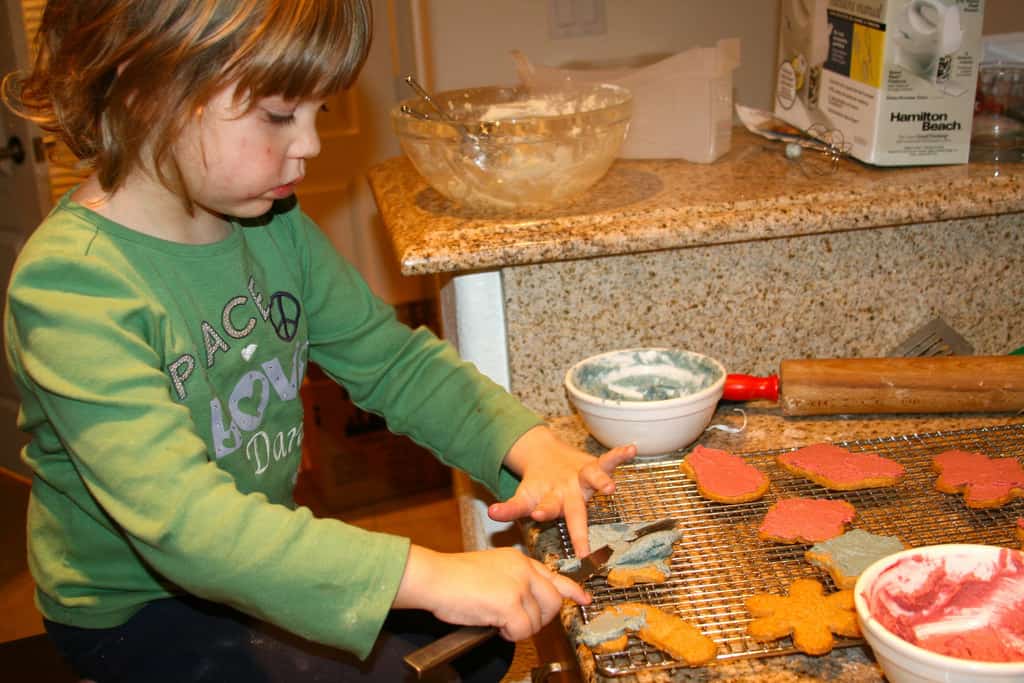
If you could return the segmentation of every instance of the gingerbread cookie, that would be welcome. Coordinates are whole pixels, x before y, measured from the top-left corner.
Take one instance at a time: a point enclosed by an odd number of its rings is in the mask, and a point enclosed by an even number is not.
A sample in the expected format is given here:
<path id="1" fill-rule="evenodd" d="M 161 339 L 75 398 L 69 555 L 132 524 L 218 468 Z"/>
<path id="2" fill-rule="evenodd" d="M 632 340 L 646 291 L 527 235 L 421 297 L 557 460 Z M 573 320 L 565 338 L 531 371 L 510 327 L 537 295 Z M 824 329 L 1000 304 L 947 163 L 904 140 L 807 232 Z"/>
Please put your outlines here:
<path id="1" fill-rule="evenodd" d="M 699 492 L 704 498 L 721 503 L 737 503 L 753 501 L 761 498 L 769 488 L 769 481 L 766 475 L 740 457 L 723 450 L 713 449 L 698 445 L 682 461 L 680 468 L 685 475 L 696 483 Z"/>
<path id="2" fill-rule="evenodd" d="M 780 466 L 792 473 L 807 479 L 831 490 L 855 490 L 895 485 L 905 475 L 905 468 L 897 462 L 874 453 L 855 453 L 835 445 L 824 443 L 818 443 L 777 456 L 777 461 Z"/>
<path id="3" fill-rule="evenodd" d="M 627 588 L 639 584 L 664 583 L 670 574 L 666 563 L 660 562 L 645 565 L 612 567 L 608 572 L 606 578 L 608 584 L 613 587 L 620 588 Z"/>
<path id="4" fill-rule="evenodd" d="M 781 499 L 769 508 L 759 528 L 758 537 L 762 540 L 767 540 L 783 543 L 815 543 L 830 539 L 843 533 L 847 524 L 855 517 L 856 511 L 850 503 L 840 500 L 797 498 Z"/>
<path id="5" fill-rule="evenodd" d="M 828 572 L 838 589 L 852 589 L 855 585 L 858 577 L 869 565 L 881 558 L 903 550 L 905 547 L 901 541 L 895 537 L 875 535 L 859 529 L 853 529 L 837 537 L 816 544 L 805 552 L 805 558 L 812 564 Z"/>
<path id="6" fill-rule="evenodd" d="M 991 458 L 981 453 L 950 450 L 933 457 L 933 468 L 940 474 L 934 486 L 940 491 L 952 494 L 963 493 L 965 504 L 971 508 L 991 508 L 998 507 L 1017 497 L 1024 497 L 1024 468 L 1015 457 Z"/>
<path id="7" fill-rule="evenodd" d="M 632 602 L 609 606 L 589 624 L 580 629 L 579 640 L 598 652 L 620 651 L 625 649 L 628 632 L 635 632 L 640 639 L 667 653 L 674 658 L 693 666 L 700 666 L 714 659 L 717 653 L 717 644 L 692 625 L 677 616 L 650 605 Z M 592 628 L 597 623 L 598 629 Z"/>
<path id="8" fill-rule="evenodd" d="M 1017 519 L 1016 526 L 1016 534 L 1019 541 L 1021 545 L 1021 549 L 1024 550 L 1024 517 Z"/>
<path id="9" fill-rule="evenodd" d="M 861 635 L 856 615 L 852 590 L 842 590 L 825 596 L 822 584 L 812 579 L 798 579 L 793 581 L 786 596 L 763 593 L 754 595 L 746 600 L 746 608 L 755 618 L 748 626 L 748 632 L 753 639 L 764 642 L 792 635 L 794 647 L 810 656 L 828 653 L 833 648 L 834 642 L 833 634 L 856 638 Z"/>

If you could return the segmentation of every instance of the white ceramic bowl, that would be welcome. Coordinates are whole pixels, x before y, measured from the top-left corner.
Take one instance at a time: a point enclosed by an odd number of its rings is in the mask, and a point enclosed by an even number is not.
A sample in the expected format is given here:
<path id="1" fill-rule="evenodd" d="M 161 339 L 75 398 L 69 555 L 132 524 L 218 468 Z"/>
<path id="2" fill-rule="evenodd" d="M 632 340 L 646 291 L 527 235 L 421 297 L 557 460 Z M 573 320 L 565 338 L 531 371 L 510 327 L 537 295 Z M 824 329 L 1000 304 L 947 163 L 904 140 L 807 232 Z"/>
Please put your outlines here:
<path id="1" fill-rule="evenodd" d="M 567 371 L 564 382 L 569 396 L 588 430 L 597 441 L 609 448 L 632 443 L 636 444 L 639 457 L 664 456 L 693 443 L 708 426 L 724 388 L 726 370 L 717 360 L 695 352 L 668 348 L 634 348 L 603 353 L 581 360 Z"/>
<path id="2" fill-rule="evenodd" d="M 886 572 L 897 563 L 918 556 L 931 560 L 954 563 L 946 566 L 983 567 L 995 563 L 1001 552 L 1014 553 L 1024 559 L 1021 551 L 995 546 L 963 544 L 946 544 L 909 549 L 883 558 L 868 567 L 860 576 L 855 587 L 855 604 L 862 631 L 890 683 L 971 683 L 1024 681 L 1024 662 L 1005 663 L 978 661 L 942 655 L 910 643 L 887 629 L 870 613 L 876 591 L 885 580 Z M 896 590 L 907 584 L 906 578 L 898 584 L 888 583 Z"/>

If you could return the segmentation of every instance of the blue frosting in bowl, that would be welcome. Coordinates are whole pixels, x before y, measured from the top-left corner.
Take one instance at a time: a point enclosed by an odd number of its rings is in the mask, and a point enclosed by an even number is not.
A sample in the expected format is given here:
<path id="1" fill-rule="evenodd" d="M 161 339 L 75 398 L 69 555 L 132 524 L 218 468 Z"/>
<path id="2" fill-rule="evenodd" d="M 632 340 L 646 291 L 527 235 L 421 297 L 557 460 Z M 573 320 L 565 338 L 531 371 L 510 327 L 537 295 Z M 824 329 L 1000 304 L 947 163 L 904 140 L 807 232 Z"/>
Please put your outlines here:
<path id="1" fill-rule="evenodd" d="M 646 402 L 668 400 L 690 396 L 710 387 L 723 377 L 723 371 L 715 361 L 703 355 L 676 349 L 632 349 L 603 354 L 580 364 L 572 374 L 572 381 L 575 387 L 585 393 L 599 398 L 616 401 Z"/>

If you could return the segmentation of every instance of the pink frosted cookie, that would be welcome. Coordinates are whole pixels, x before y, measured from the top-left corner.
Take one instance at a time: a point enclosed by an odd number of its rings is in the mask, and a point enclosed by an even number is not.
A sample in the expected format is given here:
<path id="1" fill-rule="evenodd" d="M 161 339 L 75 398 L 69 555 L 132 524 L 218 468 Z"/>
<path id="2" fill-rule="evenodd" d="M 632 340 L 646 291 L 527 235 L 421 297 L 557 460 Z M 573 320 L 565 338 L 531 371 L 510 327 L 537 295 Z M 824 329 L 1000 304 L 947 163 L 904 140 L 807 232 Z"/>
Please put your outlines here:
<path id="1" fill-rule="evenodd" d="M 933 467 L 940 475 L 934 484 L 937 490 L 950 494 L 963 493 L 965 505 L 972 508 L 991 508 L 998 507 L 1017 497 L 1024 497 L 1024 469 L 1015 457 L 991 458 L 981 453 L 950 450 L 935 456 L 933 460 Z"/>
<path id="2" fill-rule="evenodd" d="M 856 515 L 855 507 L 846 501 L 838 500 L 799 498 L 781 499 L 769 508 L 759 528 L 758 535 L 761 540 L 768 540 L 780 543 L 817 543 L 840 535 Z"/>
<path id="3" fill-rule="evenodd" d="M 777 461 L 784 469 L 832 490 L 854 490 L 895 485 L 905 475 L 905 468 L 897 462 L 874 453 L 855 453 L 843 448 L 827 443 L 819 443 L 777 456 Z"/>
<path id="4" fill-rule="evenodd" d="M 696 483 L 699 492 L 704 498 L 721 503 L 737 503 L 753 501 L 762 497 L 769 488 L 768 476 L 738 456 L 723 450 L 711 449 L 698 445 L 685 457 L 680 466 L 681 471 Z"/>

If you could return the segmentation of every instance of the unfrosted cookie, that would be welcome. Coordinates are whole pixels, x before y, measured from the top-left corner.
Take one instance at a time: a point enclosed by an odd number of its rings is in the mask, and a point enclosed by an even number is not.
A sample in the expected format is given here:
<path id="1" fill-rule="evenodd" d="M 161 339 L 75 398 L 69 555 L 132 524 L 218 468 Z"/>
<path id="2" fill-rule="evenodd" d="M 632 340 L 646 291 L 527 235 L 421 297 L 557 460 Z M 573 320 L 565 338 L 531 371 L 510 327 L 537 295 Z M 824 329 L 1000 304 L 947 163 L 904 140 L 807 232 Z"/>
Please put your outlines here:
<path id="1" fill-rule="evenodd" d="M 682 461 L 680 468 L 685 475 L 696 483 L 699 492 L 704 498 L 721 503 L 737 503 L 753 501 L 761 498 L 769 488 L 769 479 L 764 473 L 738 456 L 723 450 L 713 449 L 698 445 Z"/>
<path id="2" fill-rule="evenodd" d="M 1017 519 L 1016 526 L 1016 534 L 1021 546 L 1024 551 L 1024 517 Z"/>
<path id="3" fill-rule="evenodd" d="M 832 490 L 855 490 L 895 485 L 905 475 L 905 468 L 897 462 L 874 453 L 856 453 L 832 444 L 818 443 L 782 454 L 777 457 L 778 464 L 788 471 Z"/>
<path id="4" fill-rule="evenodd" d="M 829 539 L 842 534 L 847 526 L 855 517 L 856 511 L 850 503 L 840 500 L 799 498 L 790 498 L 781 500 L 770 506 L 759 528 L 758 535 L 761 540 L 767 540 L 783 543 L 815 543 Z"/>
<path id="5" fill-rule="evenodd" d="M 812 655 L 826 654 L 834 647 L 833 633 L 849 637 L 857 637 L 861 635 L 855 612 L 853 590 L 842 590 L 825 596 L 821 582 L 810 579 L 798 579 L 793 581 L 786 596 L 763 593 L 755 594 L 746 600 L 746 608 L 755 618 L 748 626 L 748 632 L 753 639 L 764 642 L 792 635 L 794 646 L 802 652 Z"/>
<path id="6" fill-rule="evenodd" d="M 613 567 L 608 572 L 606 579 L 609 585 L 618 588 L 627 588 L 639 584 L 664 583 L 670 574 L 666 563 L 659 562 L 646 565 Z"/>
<path id="7" fill-rule="evenodd" d="M 935 456 L 933 460 L 933 468 L 940 474 L 935 484 L 936 489 L 945 493 L 963 493 L 965 505 L 972 508 L 992 508 L 1001 506 L 1014 498 L 1024 497 L 1024 469 L 1015 457 L 991 458 L 981 453 L 956 450 L 950 450 Z"/>
<path id="8" fill-rule="evenodd" d="M 875 535 L 860 529 L 853 529 L 837 537 L 815 544 L 805 552 L 805 557 L 810 563 L 827 571 L 839 589 L 852 589 L 855 585 L 858 577 L 868 566 L 879 559 L 900 551 L 906 547 L 896 537 Z"/>
<path id="9" fill-rule="evenodd" d="M 595 623 L 607 616 L 605 631 L 599 634 L 587 633 L 589 625 L 580 628 L 580 641 L 593 648 L 588 641 L 596 642 L 603 652 L 619 651 L 625 648 L 624 635 L 616 632 L 620 624 L 625 631 L 635 631 L 640 639 L 667 653 L 674 658 L 693 666 L 703 665 L 714 659 L 717 653 L 717 644 L 695 627 L 679 617 L 653 606 L 641 603 L 628 602 L 606 608 L 591 624 Z M 610 643 L 621 644 L 618 650 L 612 650 Z"/>

